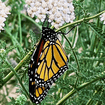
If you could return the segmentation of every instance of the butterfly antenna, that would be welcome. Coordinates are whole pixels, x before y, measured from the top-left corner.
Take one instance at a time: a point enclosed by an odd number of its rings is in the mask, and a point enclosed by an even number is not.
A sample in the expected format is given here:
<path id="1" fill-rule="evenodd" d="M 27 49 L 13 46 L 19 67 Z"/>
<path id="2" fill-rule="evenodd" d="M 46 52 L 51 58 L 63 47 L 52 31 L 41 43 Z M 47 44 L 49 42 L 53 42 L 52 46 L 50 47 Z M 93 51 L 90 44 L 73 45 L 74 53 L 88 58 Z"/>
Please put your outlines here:
<path id="1" fill-rule="evenodd" d="M 49 21 L 48 14 L 46 14 L 46 18 L 48 23 L 47 24 L 47 29 L 49 27 L 49 23 L 48 19 Z"/>
<path id="2" fill-rule="evenodd" d="M 77 26 L 78 26 L 82 24 L 78 24 L 74 26 L 66 33 L 60 32 L 57 33 L 60 34 L 66 35 L 71 31 Z"/>
<path id="3" fill-rule="evenodd" d="M 49 23 L 48 21 L 47 27 L 49 27 Z"/>
<path id="4" fill-rule="evenodd" d="M 45 23 L 45 22 L 47 18 L 47 14 L 46 13 L 46 17 L 42 25 L 43 28 Z"/>

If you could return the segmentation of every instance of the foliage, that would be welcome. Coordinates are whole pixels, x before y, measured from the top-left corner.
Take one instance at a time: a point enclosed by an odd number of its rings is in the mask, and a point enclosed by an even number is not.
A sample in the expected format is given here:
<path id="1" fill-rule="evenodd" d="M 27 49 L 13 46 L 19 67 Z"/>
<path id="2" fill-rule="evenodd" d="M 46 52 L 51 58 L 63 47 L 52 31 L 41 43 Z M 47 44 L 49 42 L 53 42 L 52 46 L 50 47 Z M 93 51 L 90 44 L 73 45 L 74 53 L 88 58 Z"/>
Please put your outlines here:
<path id="1" fill-rule="evenodd" d="M 21 94 L 23 95 L 18 96 L 16 100 L 15 105 L 25 105 L 25 103 L 27 99 L 25 96 L 26 95 Z"/>
<path id="2" fill-rule="evenodd" d="M 57 104 L 66 105 L 104 105 L 105 103 L 105 46 L 105 25 L 100 21 L 99 14 L 100 12 L 105 10 L 105 0 L 73 0 L 73 2 L 75 9 L 76 18 L 73 24 L 68 24 L 65 28 L 61 28 L 65 33 L 69 31 L 73 26 L 80 23 L 80 25 L 76 27 L 66 36 L 60 35 L 61 42 L 66 52 L 69 57 L 69 62 L 68 64 L 69 68 L 56 82 L 51 88 L 48 93 L 44 100 L 42 101 L 40 105 L 53 105 Z M 15 105 L 13 104 L 20 105 L 33 105 L 29 99 L 28 92 L 28 82 L 29 84 L 28 75 L 28 66 L 32 53 L 35 48 L 34 48 L 39 40 L 41 36 L 41 29 L 42 23 L 38 24 L 35 23 L 34 19 L 32 19 L 24 13 L 26 13 L 25 6 L 24 8 L 25 0 L 8 0 L 7 4 L 11 7 L 11 13 L 7 19 L 5 23 L 4 31 L 1 31 L 0 36 L 0 97 L 1 97 L 0 101 L 1 105 Z M 8 94 L 11 93 L 8 85 L 10 85 L 14 88 L 18 88 L 15 93 L 19 93 L 19 96 L 14 97 Z M 15 75 L 13 79 L 11 78 Z M 9 96 L 9 101 L 8 99 Z"/>

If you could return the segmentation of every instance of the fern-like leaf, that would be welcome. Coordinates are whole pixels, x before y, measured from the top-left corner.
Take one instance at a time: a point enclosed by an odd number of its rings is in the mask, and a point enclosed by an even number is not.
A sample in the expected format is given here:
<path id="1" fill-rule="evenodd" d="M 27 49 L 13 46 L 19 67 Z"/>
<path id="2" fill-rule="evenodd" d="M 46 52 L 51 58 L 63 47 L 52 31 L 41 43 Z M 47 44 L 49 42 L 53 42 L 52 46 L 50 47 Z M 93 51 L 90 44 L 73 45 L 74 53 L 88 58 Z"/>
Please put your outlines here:
<path id="1" fill-rule="evenodd" d="M 98 27 L 97 27 L 95 23 L 88 23 L 89 26 L 92 30 L 93 31 L 95 32 L 99 39 L 103 42 L 105 41 L 105 33 L 102 33 L 102 29 Z"/>

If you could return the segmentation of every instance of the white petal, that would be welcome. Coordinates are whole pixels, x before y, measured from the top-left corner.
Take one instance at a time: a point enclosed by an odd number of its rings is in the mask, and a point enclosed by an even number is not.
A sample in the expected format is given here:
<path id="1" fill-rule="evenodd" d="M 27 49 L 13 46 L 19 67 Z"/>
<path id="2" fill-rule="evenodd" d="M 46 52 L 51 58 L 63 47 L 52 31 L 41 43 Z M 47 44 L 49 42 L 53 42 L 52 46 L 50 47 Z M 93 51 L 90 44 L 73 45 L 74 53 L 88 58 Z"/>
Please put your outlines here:
<path id="1" fill-rule="evenodd" d="M 39 19 L 34 20 L 38 23 L 39 21 Z"/>
<path id="2" fill-rule="evenodd" d="M 103 17 L 99 20 L 103 21 L 105 19 Z"/>

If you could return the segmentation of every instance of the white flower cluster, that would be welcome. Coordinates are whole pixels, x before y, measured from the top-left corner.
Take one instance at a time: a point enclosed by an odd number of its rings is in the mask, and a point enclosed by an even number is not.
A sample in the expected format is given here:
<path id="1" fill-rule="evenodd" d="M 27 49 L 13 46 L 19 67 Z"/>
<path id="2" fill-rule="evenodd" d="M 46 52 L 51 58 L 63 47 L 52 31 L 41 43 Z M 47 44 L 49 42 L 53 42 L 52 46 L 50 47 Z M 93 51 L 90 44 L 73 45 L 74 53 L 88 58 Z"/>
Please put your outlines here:
<path id="1" fill-rule="evenodd" d="M 35 16 L 37 16 L 36 22 L 40 22 L 39 21 L 43 22 L 46 16 L 47 13 L 49 15 L 49 19 L 48 21 L 52 23 L 50 24 L 56 28 L 59 28 L 61 26 L 66 22 L 66 23 L 73 22 L 74 18 L 75 20 L 74 7 L 72 3 L 72 0 L 26 0 L 26 3 L 28 4 L 26 4 L 28 15 L 32 17 L 33 18 Z"/>
<path id="2" fill-rule="evenodd" d="M 9 9 L 10 11 L 10 7 L 6 7 L 6 5 L 0 0 L 0 33 L 2 29 L 3 30 L 4 25 L 5 26 L 4 22 L 6 21 L 6 17 L 8 17 L 7 14 L 10 14 Z"/>
<path id="3" fill-rule="evenodd" d="M 99 20 L 104 21 L 103 25 L 104 23 L 105 25 L 105 14 L 104 12 L 101 16 L 100 14 L 101 19 Z"/>

